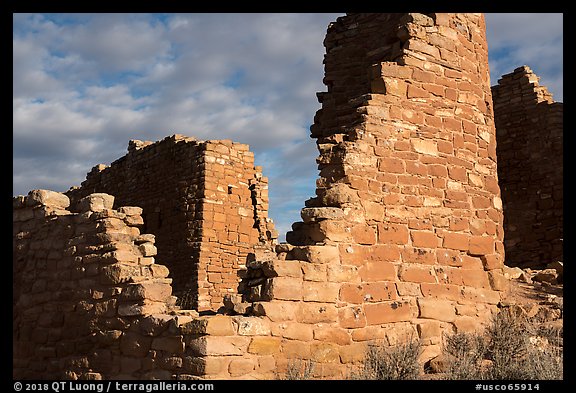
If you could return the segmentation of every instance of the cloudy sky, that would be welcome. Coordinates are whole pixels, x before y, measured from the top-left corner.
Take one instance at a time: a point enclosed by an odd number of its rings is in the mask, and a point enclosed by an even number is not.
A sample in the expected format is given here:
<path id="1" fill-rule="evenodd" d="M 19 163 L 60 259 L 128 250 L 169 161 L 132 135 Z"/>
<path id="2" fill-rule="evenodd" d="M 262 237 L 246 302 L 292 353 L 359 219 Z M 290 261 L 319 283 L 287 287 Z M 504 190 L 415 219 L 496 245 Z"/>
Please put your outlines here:
<path id="1" fill-rule="evenodd" d="M 157 140 L 177 132 L 201 139 L 230 139 L 249 144 L 270 183 L 270 213 L 282 237 L 298 217 L 305 200 L 314 195 L 317 151 L 308 131 L 319 106 L 314 93 L 326 90 L 322 83 L 324 49 L 322 44 L 328 24 L 342 14 L 13 14 L 13 195 L 25 194 L 31 189 L 42 188 L 65 192 L 71 185 L 79 185 L 89 170 L 98 163 L 108 164 L 125 154 L 129 139 Z M 563 14 L 486 14 L 492 85 L 502 75 L 521 65 L 529 65 L 553 94 L 556 101 L 563 101 Z"/>

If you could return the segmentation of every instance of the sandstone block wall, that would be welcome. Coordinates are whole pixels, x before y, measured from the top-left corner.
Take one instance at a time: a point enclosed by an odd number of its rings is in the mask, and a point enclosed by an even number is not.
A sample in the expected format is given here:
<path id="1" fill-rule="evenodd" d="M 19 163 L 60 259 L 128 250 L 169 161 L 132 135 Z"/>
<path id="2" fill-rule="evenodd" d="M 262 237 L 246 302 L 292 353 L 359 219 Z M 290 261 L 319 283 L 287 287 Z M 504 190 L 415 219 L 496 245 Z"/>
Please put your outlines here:
<path id="1" fill-rule="evenodd" d="M 505 233 L 504 242 L 506 253 L 506 263 L 511 266 L 532 267 L 543 267 L 548 263 L 563 259 L 563 104 L 554 102 L 546 87 L 539 85 L 539 79 L 528 66 L 522 66 L 503 76 L 492 89 L 497 137 L 498 170 L 505 216 L 504 225 Z"/>
<path id="2" fill-rule="evenodd" d="M 317 193 L 301 211 L 302 221 L 294 224 L 285 244 L 276 246 L 276 254 L 258 249 L 248 263 L 240 288 L 243 298 L 230 309 L 269 320 L 270 331 L 249 353 L 274 356 L 278 373 L 302 359 L 312 362 L 316 378 L 343 378 L 362 363 L 368 345 L 392 346 L 419 338 L 425 346 L 420 358 L 423 364 L 440 353 L 443 333 L 475 331 L 494 314 L 508 284 L 503 276 L 502 211 L 496 167 L 496 147 L 483 16 L 479 14 L 349 14 L 330 25 L 325 41 L 326 51 L 325 62 L 327 92 L 317 94 L 322 106 L 311 129 L 319 147 Z M 218 365 L 207 369 L 207 378 L 231 378 L 225 353 L 206 351 L 204 363 Z M 241 342 L 237 332 L 226 337 L 227 344 Z"/>
<path id="3" fill-rule="evenodd" d="M 107 168 L 97 167 L 79 189 L 70 191 L 74 209 L 62 194 L 34 191 L 27 197 L 16 197 L 14 214 L 15 274 L 15 377 L 118 378 L 275 378 L 300 361 L 312 362 L 314 378 L 344 378 L 362 364 L 368 345 L 394 346 L 416 338 L 423 342 L 422 364 L 441 353 L 442 333 L 474 331 L 495 312 L 507 283 L 503 276 L 502 211 L 496 167 L 496 146 L 483 16 L 479 14 L 349 14 L 330 25 L 326 39 L 325 82 L 329 91 L 317 94 L 322 104 L 311 130 L 320 151 L 316 196 L 306 202 L 299 221 L 287 235 L 288 243 L 271 246 L 274 236 L 265 215 L 265 182 L 238 147 L 222 141 L 200 142 L 175 136 L 156 143 L 133 142 L 129 154 Z M 174 306 L 168 269 L 155 263 L 153 257 L 175 271 L 174 279 L 189 271 L 189 258 L 173 263 L 191 250 L 162 254 L 165 247 L 174 248 L 169 235 L 187 239 L 176 246 L 199 251 L 197 277 L 206 272 L 211 284 L 211 265 L 227 260 L 225 253 L 242 256 L 231 268 L 239 281 L 227 280 L 227 296 L 218 315 L 201 315 Z M 227 217 L 250 217 L 253 231 L 237 238 Z M 92 193 L 107 191 L 117 196 L 115 211 L 107 196 Z M 127 203 L 138 194 L 141 200 Z M 121 205 L 139 205 L 142 210 Z M 238 245 L 252 243 L 246 250 Z"/>
<path id="4" fill-rule="evenodd" d="M 296 246 L 332 250 L 329 265 L 354 272 L 347 281 L 335 285 L 333 302 L 338 305 L 338 327 L 359 331 L 382 327 L 390 323 L 440 322 L 444 328 L 468 329 L 493 311 L 505 286 L 502 276 L 503 250 L 502 209 L 496 167 L 496 143 L 490 91 L 484 20 L 481 14 L 355 14 L 340 18 L 330 26 L 326 37 L 325 76 L 328 92 L 318 94 L 322 106 L 311 129 L 320 151 L 316 197 L 308 201 L 302 212 L 303 222 L 295 224 L 286 239 Z"/>
<path id="5" fill-rule="evenodd" d="M 150 337 L 135 343 L 131 322 L 143 315 L 167 312 L 174 303 L 167 267 L 155 263 L 156 248 L 153 235 L 140 233 L 135 224 L 141 220 L 142 209 L 138 207 L 122 207 L 117 210 L 111 209 L 115 198 L 106 194 L 94 194 L 80 200 L 75 214 L 69 211 L 69 199 L 66 195 L 46 190 L 33 190 L 27 197 L 14 197 L 13 226 L 14 230 L 13 311 L 13 378 L 18 379 L 98 379 L 116 374 L 127 375 L 136 370 L 151 371 L 152 358 L 144 359 L 149 346 L 157 340 Z"/>
<path id="6" fill-rule="evenodd" d="M 175 293 L 182 298 L 187 306 L 199 310 L 218 310 L 226 294 L 236 293 L 239 280 L 238 271 L 245 264 L 247 255 L 255 244 L 264 243 L 273 244 L 277 235 L 272 222 L 268 217 L 268 185 L 260 167 L 255 167 L 253 154 L 246 145 L 227 140 L 213 141 L 201 141 L 179 135 L 174 135 L 157 142 L 130 141 L 128 154 L 112 163 L 109 167 L 101 164 L 94 167 L 80 187 L 71 189 L 67 194 L 74 201 L 96 191 L 115 195 L 117 206 L 132 205 L 143 208 L 141 225 L 144 231 L 155 235 L 158 249 L 158 256 L 170 268 Z"/>

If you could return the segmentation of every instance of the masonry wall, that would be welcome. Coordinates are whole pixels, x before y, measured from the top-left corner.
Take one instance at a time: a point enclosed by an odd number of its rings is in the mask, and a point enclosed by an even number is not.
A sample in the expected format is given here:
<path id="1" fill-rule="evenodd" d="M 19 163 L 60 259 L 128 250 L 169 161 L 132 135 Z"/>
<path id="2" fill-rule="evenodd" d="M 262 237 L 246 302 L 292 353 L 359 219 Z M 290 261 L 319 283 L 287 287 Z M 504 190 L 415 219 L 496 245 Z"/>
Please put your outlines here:
<path id="1" fill-rule="evenodd" d="M 276 378 L 304 361 L 313 363 L 313 378 L 344 378 L 361 365 L 369 345 L 395 346 L 419 337 L 425 347 L 419 359 L 424 363 L 441 353 L 442 333 L 475 331 L 496 312 L 507 283 L 503 276 L 502 213 L 496 170 L 496 150 L 483 15 L 477 14 L 349 14 L 330 25 L 325 42 L 326 92 L 317 94 L 322 104 L 311 130 L 319 149 L 319 175 L 316 194 L 301 211 L 302 218 L 287 235 L 288 243 L 273 247 L 263 241 L 253 246 L 238 274 L 240 280 L 237 293 L 227 298 L 219 315 L 196 316 L 192 311 L 174 309 L 172 297 L 141 288 L 136 306 L 112 307 L 105 326 L 100 319 L 83 319 L 91 333 L 82 335 L 72 352 L 79 363 L 66 363 L 56 351 L 57 368 L 70 377 L 193 378 Z M 99 330 L 119 330 L 109 334 L 120 341 L 102 342 L 100 348 L 111 351 L 105 365 L 94 361 L 93 340 Z M 31 313 L 19 302 L 14 330 L 20 335 L 40 320 L 40 314 Z M 100 300 L 81 301 L 100 286 L 94 281 L 76 281 L 67 285 L 88 288 L 76 295 L 74 304 L 96 303 Z M 74 237 L 91 230 L 114 231 L 112 223 L 96 225 L 99 215 L 90 215 L 96 223 L 74 229 Z M 34 362 L 30 351 L 18 356 L 17 375 L 31 376 L 26 367 Z M 36 254 L 28 254 L 25 240 L 14 263 L 24 266 L 35 262 Z M 20 234 L 23 228 L 17 227 L 14 244 L 27 236 L 45 247 L 43 233 Z M 138 283 L 150 268 L 140 268 L 138 274 L 119 268 L 120 276 Z M 106 296 L 133 296 L 119 281 Z M 15 300 L 33 291 L 24 274 L 14 279 L 27 282 Z M 98 257 L 98 274 L 107 276 L 106 258 Z M 168 265 L 172 262 L 160 258 L 161 245 L 157 233 L 158 261 Z M 24 336 L 16 342 L 31 351 Z M 201 205 L 228 206 L 202 201 Z M 73 219 L 83 223 L 83 213 Z M 135 158 L 145 147 L 131 153 Z M 121 315 L 131 309 L 135 315 Z M 135 238 L 124 241 L 136 245 Z"/>
<path id="2" fill-rule="evenodd" d="M 139 221 L 142 209 L 138 207 L 123 207 L 112 211 L 113 197 L 105 194 L 95 194 L 80 200 L 77 214 L 68 211 L 69 199 L 63 194 L 45 190 L 32 190 L 27 197 L 14 197 L 13 227 L 14 232 L 13 257 L 13 378 L 18 379 L 99 379 L 113 375 L 128 375 L 135 371 L 152 371 L 153 358 L 143 359 L 148 351 L 146 345 L 155 347 L 164 340 L 149 337 L 140 341 L 135 340 L 133 321 L 142 315 L 167 312 L 174 303 L 167 267 L 155 263 L 154 235 L 140 233 L 134 223 Z"/>
<path id="3" fill-rule="evenodd" d="M 478 331 L 495 311 L 508 285 L 502 274 L 504 252 L 501 203 L 496 166 L 496 146 L 483 15 L 479 14 L 349 14 L 330 25 L 325 41 L 325 79 L 328 91 L 317 95 L 322 104 L 311 130 L 320 151 L 316 197 L 307 201 L 301 219 L 286 236 L 288 243 L 276 246 L 276 254 L 261 249 L 250 259 L 241 286 L 242 299 L 232 308 L 269 321 L 270 333 L 245 345 L 249 354 L 274 355 L 278 373 L 303 360 L 312 362 L 315 378 L 344 378 L 363 362 L 368 345 L 394 346 L 416 338 L 424 344 L 420 359 L 423 364 L 440 353 L 443 333 Z M 207 378 L 229 378 L 230 356 L 208 350 L 203 357 Z M 241 342 L 238 333 L 224 337 L 207 338 L 207 347 Z"/>
<path id="4" fill-rule="evenodd" d="M 261 242 L 272 243 L 277 236 L 272 223 L 267 216 L 268 205 L 267 178 L 263 177 L 259 167 L 254 167 L 254 157 L 246 145 L 227 140 L 215 141 L 201 141 L 179 135 L 174 135 L 157 142 L 130 141 L 128 154 L 112 163 L 109 167 L 102 164 L 94 167 L 80 187 L 71 189 L 67 194 L 74 200 L 95 192 L 109 193 L 115 196 L 117 206 L 130 205 L 143 207 L 143 231 L 156 235 L 160 259 L 166 262 L 172 274 L 174 290 L 186 307 L 201 310 L 216 310 L 221 307 L 224 295 L 236 292 L 239 280 L 237 272 L 245 263 L 247 254 L 252 251 L 252 246 Z"/>
<path id="5" fill-rule="evenodd" d="M 545 87 L 539 84 L 539 79 L 528 66 L 522 66 L 498 80 L 498 84 L 492 87 L 497 138 L 498 170 L 504 210 L 504 217 L 506 263 L 511 266 L 532 267 L 544 267 L 548 262 L 563 261 L 563 104 L 554 102 L 552 96 Z"/>
<path id="6" fill-rule="evenodd" d="M 320 150 L 317 196 L 306 202 L 302 223 L 296 223 L 286 239 L 296 245 L 320 244 L 338 248 L 339 253 L 332 263 L 357 271 L 355 281 L 339 284 L 336 297 L 340 326 L 349 330 L 382 326 L 386 323 L 435 320 L 445 327 L 469 327 L 495 307 L 503 286 L 502 274 L 503 250 L 502 209 L 496 169 L 496 143 L 491 101 L 484 21 L 482 14 L 356 14 L 341 18 L 329 28 L 325 42 L 327 53 L 325 58 L 328 92 L 319 94 L 322 106 L 311 129 Z M 372 286 L 378 287 L 378 296 L 374 296 Z"/>

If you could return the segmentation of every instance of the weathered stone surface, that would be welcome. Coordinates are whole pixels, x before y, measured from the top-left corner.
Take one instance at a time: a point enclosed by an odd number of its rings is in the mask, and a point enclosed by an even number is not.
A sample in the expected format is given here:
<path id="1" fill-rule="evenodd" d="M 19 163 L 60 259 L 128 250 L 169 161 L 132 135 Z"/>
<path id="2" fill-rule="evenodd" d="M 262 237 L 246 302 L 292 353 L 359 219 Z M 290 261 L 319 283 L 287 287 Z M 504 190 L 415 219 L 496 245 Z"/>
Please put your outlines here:
<path id="1" fill-rule="evenodd" d="M 70 199 L 64 194 L 48 190 L 35 189 L 29 192 L 26 198 L 26 206 L 32 206 L 41 205 L 48 206 L 54 208 L 66 209 L 70 204 Z"/>
<path id="2" fill-rule="evenodd" d="M 563 261 L 563 184 L 563 103 L 554 102 L 552 95 L 547 88 L 539 83 L 539 78 L 530 67 L 524 65 L 501 77 L 492 89 L 497 144 L 496 151 L 498 158 L 498 180 L 502 189 L 501 202 L 505 216 L 504 225 L 504 245 L 507 264 L 512 266 L 545 268 L 547 263 L 557 260 Z"/>
<path id="3" fill-rule="evenodd" d="M 280 348 L 280 339 L 276 337 L 269 337 L 264 336 L 260 337 L 253 337 L 251 340 L 247 350 L 248 353 L 263 355 L 270 355 L 278 353 Z"/>
<path id="4" fill-rule="evenodd" d="M 450 322 L 454 321 L 456 316 L 455 311 L 455 307 L 451 301 L 443 300 L 432 299 L 422 298 L 418 298 L 419 316 L 421 318 L 432 319 L 442 321 Z"/>
<path id="5" fill-rule="evenodd" d="M 120 339 L 120 349 L 122 353 L 127 356 L 141 357 L 145 356 L 148 352 L 150 348 L 152 341 L 151 337 L 146 337 L 138 334 L 129 332 L 125 332 Z"/>
<path id="6" fill-rule="evenodd" d="M 80 212 L 84 212 L 89 211 L 99 212 L 108 209 L 112 209 L 114 204 L 115 196 L 104 193 L 93 193 L 79 200 L 76 205 L 76 209 Z"/>
<path id="7" fill-rule="evenodd" d="M 301 218 L 305 223 L 309 222 L 318 221 L 326 219 L 339 219 L 344 216 L 344 212 L 341 208 L 327 207 L 322 207 L 320 208 L 305 208 L 301 209 Z"/>
<path id="8" fill-rule="evenodd" d="M 13 199 L 15 315 L 15 379 L 52 378 L 66 376 L 77 378 L 268 378 L 287 368 L 289 359 L 304 359 L 315 364 L 314 378 L 342 378 L 351 366 L 361 365 L 368 342 L 397 346 L 418 335 L 426 345 L 419 359 L 425 363 L 438 354 L 444 332 L 477 330 L 479 320 L 496 310 L 507 282 L 503 274 L 503 209 L 496 169 L 496 138 L 492 116 L 483 18 L 481 14 L 348 14 L 331 25 L 326 41 L 326 92 L 317 95 L 322 104 L 310 129 L 320 151 L 316 197 L 309 199 L 287 238 L 292 244 L 274 245 L 277 235 L 268 216 L 268 182 L 247 146 L 229 141 L 200 141 L 177 134 L 158 142 L 131 142 L 127 155 L 108 166 L 94 167 L 81 187 L 68 191 L 75 212 L 37 204 L 31 197 Z M 560 198 L 543 190 L 537 203 L 543 208 Z M 50 200 L 51 194 L 38 195 L 37 200 Z M 537 315 L 543 311 L 533 308 L 528 313 Z M 127 206 L 113 210 L 113 203 Z"/>

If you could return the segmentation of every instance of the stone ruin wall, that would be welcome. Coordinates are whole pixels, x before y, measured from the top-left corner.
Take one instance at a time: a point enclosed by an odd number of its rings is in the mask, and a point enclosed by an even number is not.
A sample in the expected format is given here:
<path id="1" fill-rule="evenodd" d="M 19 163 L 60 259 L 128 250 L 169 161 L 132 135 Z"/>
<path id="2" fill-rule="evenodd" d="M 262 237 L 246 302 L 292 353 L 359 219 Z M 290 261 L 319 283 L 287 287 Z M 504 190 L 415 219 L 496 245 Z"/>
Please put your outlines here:
<path id="1" fill-rule="evenodd" d="M 330 25 L 325 42 L 326 92 L 317 94 L 322 106 L 311 129 L 320 151 L 316 197 L 308 200 L 285 243 L 271 249 L 272 227 L 260 228 L 242 265 L 238 261 L 238 293 L 229 297 L 218 315 L 199 316 L 195 310 L 183 310 L 176 306 L 169 277 L 179 277 L 175 254 L 163 254 L 161 234 L 150 215 L 158 205 L 163 218 L 170 215 L 158 197 L 149 205 L 126 201 L 121 190 L 91 187 L 136 180 L 152 156 L 161 162 L 163 156 L 147 149 L 157 148 L 176 158 L 178 148 L 194 157 L 197 141 L 176 137 L 147 146 L 134 141 L 128 155 L 108 168 L 97 167 L 80 189 L 68 193 L 74 201 L 72 210 L 65 195 L 40 190 L 15 199 L 14 222 L 15 271 L 14 378 L 230 379 L 273 379 L 284 374 L 290 365 L 310 360 L 314 378 L 344 378 L 362 364 L 368 345 L 393 346 L 418 337 L 425 346 L 420 358 L 423 364 L 440 353 L 443 333 L 475 331 L 495 312 L 508 283 L 503 277 L 502 210 L 496 170 L 496 150 L 483 15 L 475 14 L 349 14 Z M 165 169 L 154 177 L 138 182 L 162 191 L 163 196 L 190 197 L 181 207 L 189 206 L 185 230 L 197 229 L 191 217 L 206 219 L 197 212 L 212 204 L 184 179 L 167 189 L 159 186 L 171 172 Z M 248 209 L 261 206 L 251 218 L 265 217 L 265 191 L 261 193 L 262 203 L 248 203 Z M 204 189 L 225 194 L 231 191 L 225 179 Z M 206 180 L 230 166 L 215 159 Z M 175 160 L 184 168 L 213 159 Z M 249 164 L 245 185 L 258 176 Z M 206 226 L 210 241 L 223 232 Z M 115 210 L 108 195 L 93 192 L 109 192 L 116 196 Z M 204 144 L 213 147 L 229 144 L 217 141 Z"/>
<path id="2" fill-rule="evenodd" d="M 311 129 L 320 151 L 316 197 L 308 201 L 302 212 L 303 222 L 295 223 L 286 238 L 290 245 L 280 255 L 293 270 L 272 280 L 272 304 L 260 303 L 266 315 L 273 315 L 281 306 L 290 311 L 300 302 L 324 309 L 324 320 L 302 321 L 298 331 L 311 331 L 307 339 L 302 339 L 301 348 L 310 348 L 310 359 L 323 364 L 325 374 L 341 375 L 345 363 L 358 361 L 367 344 L 380 341 L 385 345 L 394 345 L 411 337 L 419 337 L 425 345 L 421 358 L 424 362 L 439 354 L 442 332 L 474 331 L 495 312 L 507 283 L 502 274 L 504 251 L 503 246 L 502 209 L 496 169 L 496 147 L 484 22 L 482 14 L 353 14 L 339 19 L 329 27 L 326 39 L 325 79 L 329 91 L 317 94 L 322 106 Z"/>
<path id="3" fill-rule="evenodd" d="M 503 76 L 492 89 L 498 145 L 497 152 L 499 159 L 498 169 L 505 216 L 504 224 L 505 234 L 504 242 L 507 265 L 525 267 L 545 267 L 547 263 L 563 260 L 563 104 L 554 101 L 547 89 L 539 84 L 539 79 L 528 66 L 522 66 Z"/>
<path id="4" fill-rule="evenodd" d="M 254 156 L 247 145 L 226 140 L 202 141 L 179 135 L 174 135 L 157 142 L 129 141 L 128 154 L 112 163 L 110 167 L 101 164 L 94 167 L 80 187 L 71 189 L 67 194 L 73 201 L 93 193 L 107 193 L 115 196 L 117 206 L 138 206 L 143 208 L 143 231 L 155 235 L 158 248 L 158 258 L 170 268 L 175 293 L 184 300 L 188 306 L 200 311 L 211 310 L 216 311 L 222 304 L 224 295 L 236 293 L 239 280 L 238 270 L 245 265 L 246 258 L 254 245 L 259 243 L 272 244 L 277 236 L 272 223 L 268 218 L 268 189 L 267 178 L 262 176 L 262 168 L 254 166 Z"/>

